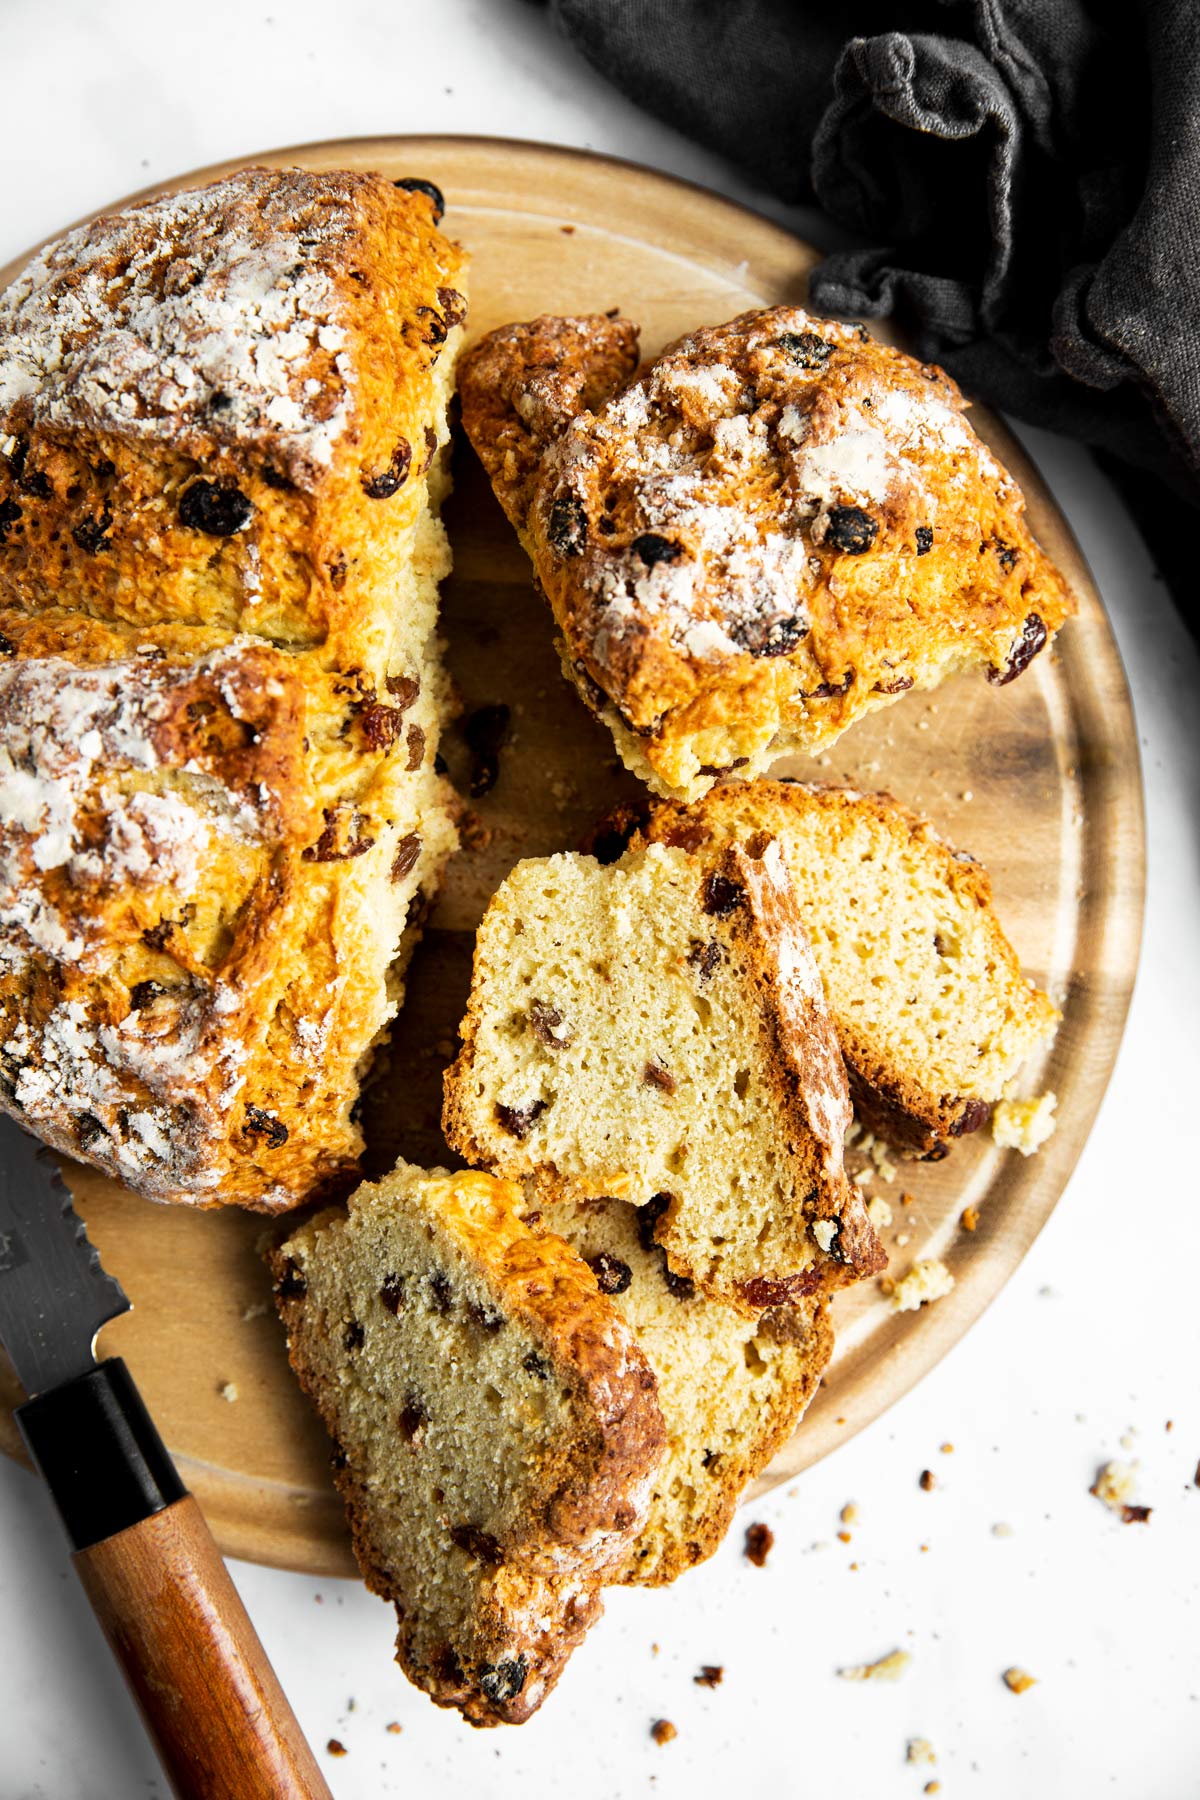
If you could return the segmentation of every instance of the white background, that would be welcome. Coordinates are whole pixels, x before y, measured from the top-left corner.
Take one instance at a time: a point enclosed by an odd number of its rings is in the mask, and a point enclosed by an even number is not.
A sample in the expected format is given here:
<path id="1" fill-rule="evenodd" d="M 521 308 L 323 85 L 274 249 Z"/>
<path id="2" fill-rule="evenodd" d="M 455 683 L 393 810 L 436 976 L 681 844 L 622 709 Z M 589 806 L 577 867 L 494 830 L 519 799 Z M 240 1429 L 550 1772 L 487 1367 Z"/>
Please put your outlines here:
<path id="1" fill-rule="evenodd" d="M 741 1558 L 741 1525 L 716 1559 L 667 1592 L 619 1591 L 542 1714 L 523 1729 L 476 1733 L 408 1687 L 392 1665 L 390 1611 L 359 1587 L 235 1564 L 233 1574 L 339 1800 L 389 1796 L 702 1796 L 914 1797 L 935 1777 L 944 1795 L 986 1800 L 1098 1795 L 1177 1800 L 1200 1794 L 1200 1557 L 1197 1150 L 1200 1146 L 1200 964 L 1197 946 L 1200 663 L 1115 493 L 1077 448 L 1032 431 L 1025 435 L 1081 540 L 1115 624 L 1134 692 L 1147 788 L 1150 877 L 1144 956 L 1125 1043 L 1101 1117 L 1069 1189 L 1027 1262 L 981 1323 L 915 1393 L 839 1453 L 753 1511 L 778 1537 L 764 1571 Z M 635 111 L 551 35 L 541 11 L 518 0 L 357 0 L 199 0 L 185 8 L 141 0 L 0 0 L 6 174 L 0 201 L 0 262 L 84 212 L 145 183 L 215 160 L 309 139 L 390 132 L 482 132 L 592 146 L 683 174 L 758 206 L 822 241 L 820 225 L 756 196 L 715 160 Z M 0 1462 L 0 1800 L 120 1800 L 167 1791 L 76 1583 L 46 1497 L 25 1471 Z M 1154 1507 L 1148 1526 L 1123 1526 L 1086 1491 L 1101 1462 L 1140 1457 L 1140 1497 Z M 911 1671 L 896 1685 L 843 1683 L 834 1671 L 899 1647 L 913 1651 Z M 1032 1691 L 1015 1698 L 999 1678 L 1015 1662 L 1039 1677 Z M 906 1766 L 906 1739 L 931 1739 L 937 1768 Z M 724 1685 L 710 1693 L 692 1683 L 702 1662 L 725 1665 Z M 837 1541 L 839 1508 L 852 1499 L 861 1511 L 848 1546 Z M 656 1748 L 648 1727 L 664 1715 L 679 1727 L 675 1742 Z M 925 1466 L 938 1477 L 932 1494 L 916 1486 Z"/>

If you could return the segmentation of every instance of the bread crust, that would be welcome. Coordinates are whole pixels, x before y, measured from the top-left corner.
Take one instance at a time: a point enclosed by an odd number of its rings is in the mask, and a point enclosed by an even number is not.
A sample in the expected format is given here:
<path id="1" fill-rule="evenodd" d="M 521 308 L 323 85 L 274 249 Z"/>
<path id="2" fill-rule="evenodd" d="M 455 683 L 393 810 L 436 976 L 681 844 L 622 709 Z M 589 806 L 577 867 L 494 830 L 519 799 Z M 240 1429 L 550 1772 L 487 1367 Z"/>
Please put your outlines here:
<path id="1" fill-rule="evenodd" d="M 618 1570 L 647 1510 L 650 1477 L 663 1452 L 665 1434 L 654 1374 L 625 1322 L 598 1288 L 591 1270 L 563 1240 L 524 1221 L 519 1187 L 476 1172 L 423 1174 L 400 1166 L 395 1176 L 352 1195 L 348 1215 L 324 1212 L 268 1253 L 279 1313 L 288 1331 L 290 1363 L 338 1447 L 334 1472 L 348 1510 L 356 1555 L 368 1586 L 398 1608 L 397 1661 L 439 1705 L 457 1707 L 472 1724 L 520 1723 L 536 1710 L 601 1607 L 598 1588 Z M 355 1434 L 356 1419 L 343 1411 L 346 1383 L 332 1381 L 323 1360 L 331 1333 L 338 1334 L 351 1314 L 364 1314 L 363 1298 L 342 1285 L 338 1253 L 348 1234 L 386 1217 L 389 1209 L 403 1209 L 426 1224 L 433 1255 L 448 1245 L 495 1312 L 483 1329 L 495 1331 L 497 1319 L 530 1335 L 557 1379 L 575 1398 L 576 1435 L 549 1448 L 522 1491 L 520 1507 L 504 1528 L 489 1520 L 488 1549 L 474 1558 L 472 1613 L 456 1639 L 428 1617 L 384 1546 L 387 1492 L 372 1491 Z M 430 1373 L 431 1409 L 442 1386 L 471 1382 L 466 1363 Z M 487 1671 L 520 1663 L 521 1683 L 488 1681 Z M 473 1560 L 451 1528 L 444 1544 L 445 1557 Z M 403 1331 L 408 1311 L 402 1306 L 387 1330 Z M 391 1411 L 398 1417 L 405 1397 L 395 1393 Z"/>
<path id="2" fill-rule="evenodd" d="M 1001 682 L 1020 674 L 1074 608 L 1063 580 L 1029 534 L 1019 489 L 962 419 L 967 404 L 949 376 L 868 338 L 864 329 L 813 318 L 797 307 L 772 307 L 684 337 L 632 377 L 632 330 L 624 320 L 543 318 L 491 334 L 466 355 L 461 374 L 464 425 L 528 551 L 562 633 L 564 671 L 613 733 L 623 758 L 657 793 L 694 799 L 724 772 L 756 772 L 783 750 L 819 751 L 863 713 L 965 666 L 980 666 Z"/>

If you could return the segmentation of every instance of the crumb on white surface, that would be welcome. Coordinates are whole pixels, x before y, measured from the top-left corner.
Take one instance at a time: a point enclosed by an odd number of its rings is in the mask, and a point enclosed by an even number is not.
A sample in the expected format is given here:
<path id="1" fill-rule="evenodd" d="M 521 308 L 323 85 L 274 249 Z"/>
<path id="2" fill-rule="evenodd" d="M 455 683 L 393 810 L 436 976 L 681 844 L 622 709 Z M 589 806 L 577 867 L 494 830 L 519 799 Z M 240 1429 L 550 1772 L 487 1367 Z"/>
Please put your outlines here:
<path id="1" fill-rule="evenodd" d="M 932 1743 L 925 1737 L 914 1737 L 907 1740 L 906 1753 L 906 1762 L 910 1764 L 918 1764 L 931 1765 L 936 1763 L 936 1756 Z"/>
<path id="2" fill-rule="evenodd" d="M 1003 1672 L 1002 1680 L 1012 1693 L 1023 1694 L 1036 1684 L 1038 1679 L 1019 1666 L 1011 1666 Z"/>
<path id="3" fill-rule="evenodd" d="M 911 1653 L 898 1648 L 875 1662 L 844 1667 L 837 1671 L 840 1678 L 855 1681 L 897 1681 L 906 1673 L 913 1660 Z"/>
<path id="4" fill-rule="evenodd" d="M 1089 1491 L 1112 1511 L 1119 1513 L 1123 1506 L 1131 1502 L 1136 1486 L 1136 1464 L 1116 1461 L 1110 1461 L 1100 1469 Z"/>
<path id="5" fill-rule="evenodd" d="M 998 1538 L 1008 1538 L 1015 1535 L 1014 1527 L 1009 1523 L 1001 1521 L 994 1524 L 991 1528 L 992 1535 Z"/>
<path id="6" fill-rule="evenodd" d="M 930 1258 L 917 1261 L 906 1275 L 896 1282 L 891 1294 L 891 1307 L 894 1312 L 917 1311 L 924 1305 L 947 1295 L 955 1286 L 954 1277 L 941 1259 Z"/>
<path id="7" fill-rule="evenodd" d="M 992 1118 L 992 1133 L 995 1143 L 1002 1148 L 1013 1148 L 1025 1156 L 1033 1155 L 1052 1135 L 1056 1126 L 1055 1112 L 1057 1100 L 1055 1092 L 1048 1092 L 1028 1100 L 1001 1100 L 994 1106 Z"/>

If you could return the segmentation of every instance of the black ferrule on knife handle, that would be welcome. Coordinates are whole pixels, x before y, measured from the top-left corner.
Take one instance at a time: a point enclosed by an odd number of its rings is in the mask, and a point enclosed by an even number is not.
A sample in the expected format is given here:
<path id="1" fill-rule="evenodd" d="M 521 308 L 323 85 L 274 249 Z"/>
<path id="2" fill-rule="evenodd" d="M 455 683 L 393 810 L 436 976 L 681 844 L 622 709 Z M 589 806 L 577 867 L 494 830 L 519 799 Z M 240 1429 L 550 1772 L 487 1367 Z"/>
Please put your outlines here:
<path id="1" fill-rule="evenodd" d="M 186 1491 L 123 1360 L 112 1357 L 80 1376 L 26 1402 L 14 1414 L 34 1463 L 49 1486 L 75 1551 L 84 1550 L 158 1512 L 183 1497 Z"/>

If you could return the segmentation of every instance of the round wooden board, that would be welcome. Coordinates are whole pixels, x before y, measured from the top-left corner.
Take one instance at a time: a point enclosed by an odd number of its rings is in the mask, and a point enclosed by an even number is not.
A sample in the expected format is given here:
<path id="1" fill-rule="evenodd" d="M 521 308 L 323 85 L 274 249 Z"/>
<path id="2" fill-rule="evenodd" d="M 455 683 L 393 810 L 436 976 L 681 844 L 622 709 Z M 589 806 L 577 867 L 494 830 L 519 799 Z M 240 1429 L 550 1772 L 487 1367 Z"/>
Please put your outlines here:
<path id="1" fill-rule="evenodd" d="M 997 1150 L 986 1132 L 963 1141 L 942 1165 L 902 1165 L 894 1184 L 872 1183 L 894 1206 L 894 1269 L 925 1255 L 944 1256 L 957 1280 L 949 1297 L 917 1314 L 894 1315 L 874 1282 L 837 1300 L 838 1351 L 806 1421 L 753 1491 L 787 1480 L 874 1420 L 943 1356 L 1002 1288 L 1050 1214 L 1077 1160 L 1113 1067 L 1136 968 L 1143 898 L 1144 847 L 1138 753 L 1128 689 L 1112 634 L 1074 539 L 1036 471 L 999 422 L 977 409 L 973 421 L 1024 485 L 1033 529 L 1072 582 L 1080 615 L 1021 680 L 999 691 L 975 676 L 903 701 L 858 725 L 814 765 L 795 758 L 780 769 L 894 792 L 989 866 L 1001 916 L 1026 968 L 1062 1005 L 1063 1023 L 1044 1063 L 1025 1072 L 1030 1093 L 1053 1087 L 1059 1097 L 1057 1133 L 1035 1159 Z M 134 1302 L 134 1312 L 105 1329 L 102 1350 L 127 1357 L 156 1420 L 226 1553 L 321 1574 L 354 1574 L 341 1510 L 328 1475 L 328 1443 L 290 1375 L 257 1246 L 271 1227 L 262 1217 L 151 1206 L 91 1172 L 69 1168 L 69 1180 L 93 1241 Z M 704 191 L 641 168 L 560 148 L 481 138 L 374 138 L 288 149 L 254 159 L 261 163 L 368 169 L 435 179 L 449 201 L 444 227 L 472 252 L 471 333 L 539 313 L 619 309 L 641 323 L 647 353 L 687 329 L 763 303 L 802 302 L 815 252 L 772 224 Z M 450 866 L 442 899 L 412 968 L 408 998 L 366 1108 L 370 1168 L 446 1159 L 438 1125 L 441 1080 L 467 993 L 473 930 L 490 895 L 518 857 L 571 847 L 599 813 L 637 786 L 617 765 L 610 740 L 564 685 L 552 646 L 549 613 L 532 593 L 528 566 L 468 447 L 459 444 L 447 517 L 456 568 L 443 597 L 449 661 L 467 710 L 500 701 L 513 709 L 496 788 L 475 803 L 465 850 Z M 8 1370 L 0 1372 L 0 1445 L 21 1454 L 8 1408 L 20 1397 Z M 443 747 L 456 777 L 466 772 L 466 747 L 456 729 Z M 980 1209 L 979 1229 L 964 1235 L 958 1221 L 966 1205 Z M 232 163 L 179 179 L 185 187 L 244 165 Z"/>

